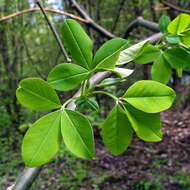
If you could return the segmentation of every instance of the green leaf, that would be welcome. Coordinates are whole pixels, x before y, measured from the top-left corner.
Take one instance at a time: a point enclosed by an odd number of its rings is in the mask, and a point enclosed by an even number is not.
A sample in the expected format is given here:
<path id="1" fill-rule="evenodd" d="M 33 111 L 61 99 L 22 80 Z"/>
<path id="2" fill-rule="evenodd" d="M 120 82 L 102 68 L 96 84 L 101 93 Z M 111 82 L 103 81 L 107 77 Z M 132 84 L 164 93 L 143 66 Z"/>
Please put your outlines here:
<path id="1" fill-rule="evenodd" d="M 19 87 L 16 92 L 16 95 L 19 102 L 24 106 L 33 110 L 48 110 L 55 109 L 61 107 L 61 105 L 58 97 L 56 93 L 52 87 L 45 81 L 41 79 L 37 78 L 30 78 L 22 80 L 19 84 Z"/>
<path id="2" fill-rule="evenodd" d="M 88 98 L 84 97 L 80 97 L 75 100 L 75 104 L 77 105 L 77 109 L 80 113 L 85 108 L 87 107 L 94 111 L 97 111 L 98 113 L 99 107 L 99 106 L 96 100 L 94 99 L 96 98 Z"/>
<path id="3" fill-rule="evenodd" d="M 164 55 L 164 57 L 168 62 L 170 65 L 176 69 L 183 68 L 181 69 L 185 69 L 189 67 L 190 67 L 190 53 L 189 53 L 185 50 L 181 48 L 176 47 L 176 48 L 169 49 L 165 51 L 163 55 Z"/>
<path id="4" fill-rule="evenodd" d="M 160 82 L 164 84 L 167 84 L 169 82 L 172 72 L 171 66 L 168 63 L 164 58 L 162 53 L 156 60 L 153 65 L 151 69 L 151 73 L 152 79 L 153 80 Z"/>
<path id="5" fill-rule="evenodd" d="M 180 77 L 181 78 L 183 73 L 183 69 L 181 68 L 180 68 L 176 69 L 176 70 L 178 77 Z"/>
<path id="6" fill-rule="evenodd" d="M 82 111 L 86 108 L 87 104 L 86 97 L 80 97 L 75 100 L 75 104 L 77 105 L 77 111 L 81 112 Z"/>
<path id="7" fill-rule="evenodd" d="M 180 37 L 180 41 L 185 45 L 188 47 L 190 47 L 190 28 L 186 30 L 182 33 L 181 33 Z"/>
<path id="8" fill-rule="evenodd" d="M 64 43 L 70 52 L 72 57 L 76 62 L 78 64 L 88 69 L 90 68 L 92 60 L 92 49 L 93 47 L 91 39 L 89 37 L 80 25 L 79 23 L 78 23 L 74 20 L 70 19 L 66 19 L 63 24 L 62 29 L 62 35 Z"/>
<path id="9" fill-rule="evenodd" d="M 116 155 L 123 153 L 129 145 L 132 139 L 132 129 L 126 114 L 119 105 L 116 105 L 106 119 L 103 125 L 101 134 L 103 139 L 103 141 L 108 150 L 113 154 Z"/>
<path id="10" fill-rule="evenodd" d="M 120 38 L 116 38 L 111 40 L 110 40 L 103 44 L 96 53 L 92 64 L 92 67 L 98 69 L 113 69 L 115 66 L 115 64 L 119 57 L 121 51 L 127 47 L 128 47 L 128 41 L 125 40 Z"/>
<path id="11" fill-rule="evenodd" d="M 154 60 L 161 52 L 159 51 L 161 50 L 156 47 L 150 44 L 148 44 L 142 48 L 141 49 L 137 54 L 134 59 L 134 62 L 138 64 L 146 64 L 154 61 Z"/>
<path id="12" fill-rule="evenodd" d="M 61 126 L 62 136 L 67 147 L 71 152 L 77 156 L 82 158 L 89 159 L 94 157 L 94 143 L 93 132 L 91 126 L 89 122 L 83 115 L 71 110 L 65 109 L 63 111 L 62 109 Z"/>
<path id="13" fill-rule="evenodd" d="M 168 32 L 174 34 L 178 34 L 182 32 L 188 27 L 189 27 L 190 23 L 190 15 L 186 14 L 182 13 L 184 14 L 181 14 L 174 19 L 168 26 Z"/>
<path id="14" fill-rule="evenodd" d="M 60 121 L 61 111 L 59 110 L 55 112 L 53 112 L 41 118 L 34 123 L 28 130 L 25 136 L 24 137 L 22 147 L 22 156 L 25 163 L 27 167 L 35 167 L 40 166 L 50 161 L 59 149 L 61 141 Z"/>
<path id="15" fill-rule="evenodd" d="M 97 102 L 94 98 L 91 98 L 87 99 L 87 104 L 90 109 L 94 111 L 98 112 L 99 108 L 99 106 Z"/>
<path id="16" fill-rule="evenodd" d="M 180 37 L 178 35 L 174 34 L 170 34 L 166 36 L 166 40 L 167 40 L 169 44 L 178 44 L 180 41 Z"/>
<path id="17" fill-rule="evenodd" d="M 165 33 L 167 33 L 167 28 L 169 24 L 171 21 L 169 17 L 164 15 L 159 19 L 159 28 L 160 32 Z"/>
<path id="18" fill-rule="evenodd" d="M 80 66 L 73 64 L 67 63 L 62 64 L 58 65 L 49 73 L 48 78 L 48 82 L 54 89 L 63 91 L 67 91 L 75 88 L 87 77 L 89 73 L 88 70 L 87 70 Z"/>
<path id="19" fill-rule="evenodd" d="M 175 97 L 175 91 L 169 87 L 165 85 L 155 81 L 146 80 L 142 80 L 137 82 L 128 88 L 128 89 L 122 98 L 123 99 L 125 100 L 137 109 L 149 113 L 153 113 L 160 112 L 167 109 L 171 106 L 173 101 Z"/>
<path id="20" fill-rule="evenodd" d="M 111 86 L 121 83 L 125 81 L 125 79 L 117 78 L 107 78 L 105 79 L 101 82 L 101 83 L 96 85 L 95 87 L 102 87 Z"/>
<path id="21" fill-rule="evenodd" d="M 132 61 L 136 56 L 139 51 L 148 44 L 148 41 L 146 40 L 144 41 L 143 41 L 132 46 L 122 51 L 121 52 L 118 60 L 116 64 L 117 65 L 122 65 Z"/>
<path id="22" fill-rule="evenodd" d="M 125 106 L 126 113 L 131 124 L 136 133 L 139 138 L 145 141 L 152 141 L 150 142 L 160 141 L 162 138 L 161 124 L 160 117 L 158 113 L 146 113 L 134 108 L 134 107 L 129 104 L 125 104 L 124 106 Z"/>
<path id="23" fill-rule="evenodd" d="M 120 77 L 121 78 L 125 78 L 131 75 L 134 71 L 135 70 L 122 68 L 115 67 L 114 69 L 110 69 L 107 71 L 110 71 L 114 73 Z"/>

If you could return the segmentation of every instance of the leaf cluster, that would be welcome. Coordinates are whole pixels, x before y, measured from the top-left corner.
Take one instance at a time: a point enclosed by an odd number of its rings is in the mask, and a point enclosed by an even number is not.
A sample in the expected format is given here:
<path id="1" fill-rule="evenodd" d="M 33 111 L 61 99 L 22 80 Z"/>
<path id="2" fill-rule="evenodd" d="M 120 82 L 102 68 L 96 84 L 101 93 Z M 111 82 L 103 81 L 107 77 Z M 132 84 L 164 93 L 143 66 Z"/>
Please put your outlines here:
<path id="1" fill-rule="evenodd" d="M 168 109 L 172 104 L 175 97 L 175 93 L 172 89 L 165 85 L 155 81 L 144 80 L 137 82 L 128 88 L 122 97 L 117 97 L 108 92 L 96 89 L 107 86 L 116 85 L 124 81 L 134 71 L 118 67 L 118 65 L 122 65 L 132 60 L 141 65 L 154 60 L 161 52 L 160 48 L 151 45 L 147 40 L 133 46 L 129 47 L 127 39 L 117 38 L 108 41 L 100 47 L 93 57 L 92 51 L 93 47 L 91 40 L 79 24 L 75 21 L 67 18 L 62 25 L 62 34 L 63 40 L 74 62 L 72 63 L 65 63 L 55 66 L 48 75 L 47 81 L 37 78 L 28 78 L 21 81 L 16 93 L 17 98 L 22 105 L 33 110 L 55 110 L 36 121 L 28 130 L 24 138 L 22 146 L 22 157 L 27 167 L 32 167 L 39 166 L 46 163 L 51 160 L 58 150 L 63 139 L 66 146 L 72 153 L 81 158 L 88 159 L 94 158 L 94 140 L 93 131 L 90 123 L 84 115 L 78 112 L 87 107 L 96 111 L 100 109 L 98 104 L 93 96 L 96 94 L 104 94 L 112 98 L 115 102 L 115 106 L 107 117 L 102 126 L 102 130 L 101 134 L 105 145 L 110 152 L 116 155 L 123 153 L 131 142 L 134 131 L 140 139 L 147 141 L 158 141 L 162 140 L 161 124 L 159 112 Z M 66 91 L 77 88 L 81 84 L 81 94 L 79 97 L 71 98 L 62 104 L 55 90 Z M 118 76 L 118 78 L 108 78 L 91 88 L 90 79 L 95 72 L 101 72 L 108 71 L 112 72 Z M 69 110 L 65 107 L 72 101 L 75 101 L 78 111 Z"/>

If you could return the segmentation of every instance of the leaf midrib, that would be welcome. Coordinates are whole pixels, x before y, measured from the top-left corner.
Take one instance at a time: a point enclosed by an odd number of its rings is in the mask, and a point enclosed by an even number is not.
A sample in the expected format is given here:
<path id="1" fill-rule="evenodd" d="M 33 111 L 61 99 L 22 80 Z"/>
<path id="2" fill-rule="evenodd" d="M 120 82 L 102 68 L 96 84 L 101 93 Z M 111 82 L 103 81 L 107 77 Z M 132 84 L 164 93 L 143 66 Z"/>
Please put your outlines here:
<path id="1" fill-rule="evenodd" d="M 139 123 L 135 116 L 133 116 L 133 115 L 126 107 L 126 112 L 128 116 L 129 120 L 129 121 L 133 127 L 133 121 L 131 120 L 134 120 L 135 124 L 138 123 Z M 153 132 L 153 134 L 155 134 L 155 136 L 159 137 L 161 140 L 162 137 L 161 136 L 157 134 L 157 131 L 156 134 L 153 130 L 152 128 L 148 128 L 147 126 L 147 129 L 151 129 L 149 130 Z M 135 127 L 137 130 L 136 132 L 140 130 L 138 130 L 139 128 L 138 126 L 137 128 Z"/>
<path id="2" fill-rule="evenodd" d="M 178 29 L 180 24 L 181 18 L 181 17 L 180 15 L 177 23 L 177 26 L 175 32 L 177 35 L 178 33 Z"/>
<path id="3" fill-rule="evenodd" d="M 174 97 L 174 95 L 160 95 L 158 96 L 131 96 L 133 97 L 129 96 L 124 96 L 121 98 L 132 98 L 130 99 L 135 98 L 157 98 L 170 97 Z"/>
<path id="4" fill-rule="evenodd" d="M 66 80 L 70 79 L 83 75 L 87 75 L 88 73 L 89 72 L 85 72 L 71 76 L 60 79 L 53 80 L 50 82 L 48 83 L 50 84 L 55 83 Z"/>
<path id="5" fill-rule="evenodd" d="M 62 105 L 55 103 L 57 102 L 51 101 L 51 100 L 46 98 L 46 97 L 41 96 L 38 94 L 37 94 L 30 90 L 21 86 L 20 89 L 22 89 L 33 95 L 45 100 L 56 105 L 60 106 Z"/>
<path id="6" fill-rule="evenodd" d="M 81 141 L 83 145 L 87 151 L 90 157 L 92 157 L 92 155 L 89 151 L 88 148 L 84 142 L 82 138 L 76 128 L 74 124 L 65 110 L 64 111 L 67 118 L 71 124 L 72 128 L 75 128 L 73 129 L 77 132 L 76 133 Z"/>
<path id="7" fill-rule="evenodd" d="M 99 64 L 100 65 L 104 62 L 115 54 L 119 52 L 126 44 L 126 43 L 123 45 L 116 51 L 110 55 L 104 58 L 101 62 L 96 65 L 96 67 L 97 69 Z M 118 58 L 119 60 L 119 57 Z M 117 62 L 117 61 L 116 60 L 116 62 Z"/>
<path id="8" fill-rule="evenodd" d="M 42 142 L 37 150 L 34 154 L 34 155 L 30 161 L 29 162 L 30 165 L 36 157 L 38 153 L 39 153 L 41 149 L 48 137 L 51 131 L 54 127 L 54 125 L 59 117 L 61 116 L 59 114 L 54 121 L 53 120 L 52 125 L 49 125 L 49 127 L 47 131 L 47 133 L 44 137 L 42 141 Z"/>
<path id="9" fill-rule="evenodd" d="M 68 27 L 69 31 L 70 31 L 75 43 L 77 46 L 82 56 L 84 61 L 85 61 L 85 64 L 86 68 L 90 69 L 89 68 L 88 63 L 85 56 L 84 56 L 82 51 L 75 36 L 71 29 L 69 25 L 70 24 L 66 22 L 68 21 L 65 22 Z"/>

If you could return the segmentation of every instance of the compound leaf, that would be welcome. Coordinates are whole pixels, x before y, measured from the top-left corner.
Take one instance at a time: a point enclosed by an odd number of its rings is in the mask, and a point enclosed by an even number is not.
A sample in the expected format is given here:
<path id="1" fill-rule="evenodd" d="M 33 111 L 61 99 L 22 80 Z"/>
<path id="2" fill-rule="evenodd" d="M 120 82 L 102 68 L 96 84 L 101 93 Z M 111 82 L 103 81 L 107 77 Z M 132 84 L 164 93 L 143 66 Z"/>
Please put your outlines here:
<path id="1" fill-rule="evenodd" d="M 116 155 L 123 153 L 126 149 L 130 143 L 132 139 L 132 129 L 126 114 L 119 105 L 116 105 L 106 119 L 103 125 L 101 134 L 103 139 L 103 141 L 108 150 L 113 154 Z"/>
<path id="2" fill-rule="evenodd" d="M 59 111 L 53 112 L 41 118 L 34 123 L 28 130 L 25 136 L 24 137 L 22 145 L 22 156 L 25 163 L 27 167 L 35 167 L 40 166 L 46 163 L 51 160 L 58 150 L 60 146 L 61 141 L 60 120 L 61 113 L 60 110 Z"/>
<path id="3" fill-rule="evenodd" d="M 89 159 L 94 157 L 94 143 L 93 132 L 90 124 L 88 120 L 81 114 L 72 110 L 64 109 L 63 111 L 62 109 L 61 126 L 61 130 L 64 141 L 67 147 L 71 152 L 77 156 L 82 158 Z"/>
<path id="4" fill-rule="evenodd" d="M 123 99 L 125 100 L 137 109 L 149 113 L 153 113 L 160 112 L 164 110 L 169 108 L 172 104 L 173 101 L 175 97 L 175 91 L 169 87 L 165 85 L 155 81 L 146 80 L 142 80 L 137 82 L 128 88 L 128 89 L 122 98 Z"/>
<path id="5" fill-rule="evenodd" d="M 49 110 L 61 107 L 60 101 L 54 89 L 45 81 L 41 79 L 37 78 L 29 78 L 23 80 L 19 83 L 19 87 L 16 92 L 16 95 L 19 102 L 24 106 L 33 110 Z"/>
<path id="6" fill-rule="evenodd" d="M 48 78 L 48 82 L 54 89 L 63 91 L 67 91 L 75 88 L 87 77 L 89 73 L 88 70 L 87 70 L 82 67 L 75 64 L 65 63 L 63 64 L 58 65 L 49 73 Z"/>

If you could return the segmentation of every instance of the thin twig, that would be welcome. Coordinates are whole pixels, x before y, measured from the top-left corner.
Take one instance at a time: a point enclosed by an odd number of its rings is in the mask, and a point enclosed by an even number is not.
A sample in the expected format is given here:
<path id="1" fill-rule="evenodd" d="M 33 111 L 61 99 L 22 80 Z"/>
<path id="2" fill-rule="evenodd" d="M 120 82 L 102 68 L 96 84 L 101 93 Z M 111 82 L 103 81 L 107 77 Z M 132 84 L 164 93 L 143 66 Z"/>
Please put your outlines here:
<path id="1" fill-rule="evenodd" d="M 89 21 L 88 22 L 87 25 L 91 27 L 107 38 L 110 39 L 117 37 L 111 33 L 104 28 L 98 24 L 88 15 L 86 11 L 82 9 L 80 5 L 74 0 L 70 0 L 71 3 L 73 7 L 80 15 L 81 16 L 85 19 Z"/>
<path id="2" fill-rule="evenodd" d="M 55 29 L 54 25 L 53 24 L 48 17 L 45 10 L 42 5 L 40 1 L 41 0 L 36 0 L 36 4 L 38 5 L 42 12 L 46 20 L 54 35 L 63 53 L 65 57 L 68 62 L 71 62 L 71 60 L 68 55 L 62 42 L 58 34 Z"/>
<path id="3" fill-rule="evenodd" d="M 168 10 L 171 8 L 169 7 L 163 7 L 159 8 L 155 8 L 154 7 L 155 11 L 159 11 Z"/>
<path id="4" fill-rule="evenodd" d="M 44 10 L 50 12 L 59 14 L 67 16 L 76 20 L 78 20 L 85 23 L 88 23 L 88 20 L 82 18 L 78 16 L 76 16 L 70 13 L 55 9 L 48 8 L 44 8 Z M 27 13 L 36 11 L 40 11 L 40 8 L 29 8 L 31 9 L 27 9 L 20 11 L 19 11 L 15 13 L 5 16 L 1 18 L 0 17 L 0 22 L 3 21 L 7 20 L 20 15 Z"/>
<path id="5" fill-rule="evenodd" d="M 165 5 L 169 6 L 171 8 L 180 12 L 186 13 L 190 14 L 190 10 L 186 10 L 179 7 L 164 0 L 161 0 L 161 2 Z"/>

